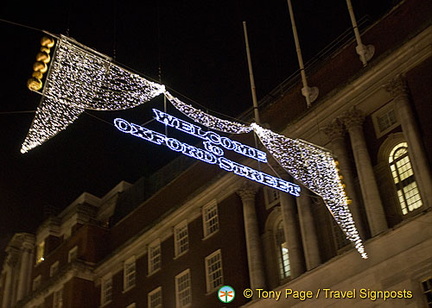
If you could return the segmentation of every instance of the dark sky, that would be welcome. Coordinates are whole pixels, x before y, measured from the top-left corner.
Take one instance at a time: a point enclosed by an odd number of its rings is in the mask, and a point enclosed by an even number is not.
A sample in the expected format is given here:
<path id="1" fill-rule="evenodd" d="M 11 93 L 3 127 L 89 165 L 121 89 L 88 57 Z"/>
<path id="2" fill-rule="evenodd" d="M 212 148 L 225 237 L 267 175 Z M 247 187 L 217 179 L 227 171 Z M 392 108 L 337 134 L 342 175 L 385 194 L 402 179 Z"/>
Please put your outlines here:
<path id="1" fill-rule="evenodd" d="M 62 209 L 85 191 L 101 197 L 121 180 L 135 181 L 141 176 L 153 172 L 175 157 L 171 151 L 122 135 L 109 122 L 116 116 L 143 123 L 151 119 L 150 108 L 162 108 L 162 99 L 158 98 L 133 110 L 118 113 L 102 112 L 89 112 L 84 114 L 66 130 L 43 145 L 23 155 L 19 151 L 34 116 L 40 97 L 26 88 L 26 81 L 30 77 L 35 56 L 39 48 L 39 40 L 43 35 L 37 28 L 57 34 L 68 34 L 80 42 L 112 57 L 122 65 L 132 68 L 145 76 L 158 80 L 160 70 L 162 82 L 185 102 L 234 118 L 252 105 L 242 26 L 243 19 L 247 21 L 258 99 L 262 97 L 298 69 L 287 4 L 285 0 L 266 0 L 170 1 L 166 0 L 140 1 L 139 7 L 128 1 L 47 1 L 18 7 L 12 0 L 2 4 L 0 19 L 31 27 L 32 29 L 0 21 L 2 72 L 0 98 L 0 248 L 14 232 L 33 232 L 43 219 L 43 207 L 50 206 Z M 345 0 L 316 1 L 293 1 L 304 58 L 306 62 L 351 26 Z M 371 22 L 387 11 L 394 1 L 352 0 L 358 18 L 368 15 Z"/>

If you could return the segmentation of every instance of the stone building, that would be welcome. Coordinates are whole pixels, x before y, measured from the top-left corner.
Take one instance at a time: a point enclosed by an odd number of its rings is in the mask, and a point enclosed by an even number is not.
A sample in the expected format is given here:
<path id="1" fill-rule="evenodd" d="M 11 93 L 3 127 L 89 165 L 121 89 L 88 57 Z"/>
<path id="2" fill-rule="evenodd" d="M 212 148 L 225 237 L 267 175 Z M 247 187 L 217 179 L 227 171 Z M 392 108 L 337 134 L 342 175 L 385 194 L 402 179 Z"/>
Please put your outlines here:
<path id="1" fill-rule="evenodd" d="M 432 307 L 432 181 L 430 164 L 432 160 L 432 90 L 432 49 L 431 2 L 426 0 L 411 0 L 402 2 L 361 34 L 363 42 L 374 46 L 374 53 L 364 66 L 356 52 L 356 41 L 348 42 L 308 71 L 308 83 L 319 88 L 319 97 L 308 109 L 301 93 L 302 85 L 288 80 L 261 101 L 261 118 L 272 130 L 293 138 L 300 138 L 331 150 L 338 159 L 348 194 L 352 200 L 350 207 L 369 257 L 365 261 L 346 239 L 320 198 L 303 187 L 298 198 L 249 181 L 211 165 L 182 156 L 149 178 L 143 178 L 133 184 L 121 182 L 101 199 L 85 192 L 58 215 L 50 217 L 40 226 L 35 234 L 19 233 L 12 238 L 6 250 L 7 255 L 0 277 L 0 301 L 3 307 L 248 307 L 344 307 L 351 305 L 362 307 Z M 218 289 L 229 284 L 236 292 L 234 300 L 224 305 L 218 298 Z M 256 162 L 244 159 L 243 164 L 256 167 Z M 272 172 L 270 167 L 263 165 L 262 170 Z M 241 142 L 250 142 L 247 137 Z"/>

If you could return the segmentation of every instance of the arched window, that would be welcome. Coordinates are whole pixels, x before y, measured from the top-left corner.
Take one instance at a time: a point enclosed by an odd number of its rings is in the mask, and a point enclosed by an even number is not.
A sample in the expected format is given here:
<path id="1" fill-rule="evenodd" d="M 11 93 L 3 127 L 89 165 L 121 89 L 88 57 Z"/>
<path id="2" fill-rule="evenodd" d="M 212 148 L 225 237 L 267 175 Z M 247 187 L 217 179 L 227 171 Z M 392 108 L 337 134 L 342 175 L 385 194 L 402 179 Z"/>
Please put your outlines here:
<path id="1" fill-rule="evenodd" d="M 398 199 L 403 215 L 407 214 L 422 206 L 422 202 L 416 182 L 410 160 L 408 154 L 408 146 L 406 142 L 399 142 L 391 151 L 389 157 L 389 164 L 394 183 L 396 187 Z"/>
<path id="2" fill-rule="evenodd" d="M 290 263 L 288 251 L 287 243 L 285 239 L 285 236 L 282 219 L 277 225 L 277 227 L 275 233 L 275 239 L 277 251 L 278 266 L 280 278 L 282 280 L 288 278 L 291 274 Z"/>

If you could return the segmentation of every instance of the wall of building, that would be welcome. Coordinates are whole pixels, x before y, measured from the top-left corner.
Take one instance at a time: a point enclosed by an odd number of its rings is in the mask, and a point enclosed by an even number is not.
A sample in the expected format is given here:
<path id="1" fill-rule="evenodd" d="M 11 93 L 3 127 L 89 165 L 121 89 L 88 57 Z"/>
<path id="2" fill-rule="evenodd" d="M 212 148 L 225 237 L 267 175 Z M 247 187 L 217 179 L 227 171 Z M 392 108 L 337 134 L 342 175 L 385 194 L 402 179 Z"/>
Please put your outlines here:
<path id="1" fill-rule="evenodd" d="M 275 290 L 282 292 L 280 300 L 270 299 L 261 299 L 244 306 L 246 307 L 309 307 L 313 306 L 326 307 L 345 307 L 349 306 L 362 307 L 426 307 L 426 297 L 423 293 L 421 282 L 426 279 L 432 277 L 432 258 L 430 252 L 432 245 L 432 212 L 429 211 L 413 219 L 366 242 L 366 248 L 370 256 L 369 260 L 362 260 L 356 252 L 352 250 L 336 257 Z M 402 291 L 398 296 L 403 298 L 388 299 L 384 300 L 384 295 L 367 291 Z M 354 291 L 353 295 L 345 294 L 354 298 L 340 298 L 342 293 L 330 293 L 330 291 Z M 286 297 L 286 289 L 299 292 L 293 292 Z M 407 291 L 403 296 L 403 290 Z M 326 294 L 325 289 L 329 289 Z"/>

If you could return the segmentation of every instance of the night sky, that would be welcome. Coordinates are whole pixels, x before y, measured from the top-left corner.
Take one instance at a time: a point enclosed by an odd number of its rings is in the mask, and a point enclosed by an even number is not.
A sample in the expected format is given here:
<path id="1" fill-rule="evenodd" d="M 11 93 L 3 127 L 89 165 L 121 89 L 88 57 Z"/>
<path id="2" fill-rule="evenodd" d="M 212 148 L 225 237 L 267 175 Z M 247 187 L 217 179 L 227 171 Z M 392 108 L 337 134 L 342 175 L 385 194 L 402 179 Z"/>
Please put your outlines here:
<path id="1" fill-rule="evenodd" d="M 211 110 L 223 117 L 236 117 L 252 105 L 242 23 L 243 19 L 247 22 L 258 100 L 265 95 L 298 69 L 287 4 L 286 0 L 244 0 L 192 1 L 143 0 L 138 7 L 126 1 L 47 1 L 18 6 L 12 1 L 2 4 L 0 23 L 2 68 L 0 101 L 0 250 L 15 232 L 33 232 L 44 219 L 44 209 L 53 208 L 62 209 L 85 191 L 101 197 L 123 179 L 132 183 L 141 176 L 150 174 L 177 156 L 172 152 L 118 132 L 111 123 L 117 115 L 140 124 L 152 120 L 151 108 L 163 108 L 162 96 L 130 111 L 116 112 L 87 112 L 64 131 L 41 146 L 23 155 L 19 151 L 33 118 L 41 96 L 26 89 L 26 81 L 30 76 L 42 33 L 39 29 L 56 34 L 67 34 L 81 43 L 112 57 L 123 66 L 134 69 L 142 75 L 156 81 L 160 79 L 174 95 L 198 108 Z M 317 1 L 292 1 L 305 63 L 351 26 L 345 0 Z M 358 19 L 367 15 L 370 24 L 390 9 L 394 1 L 352 0 Z"/>

